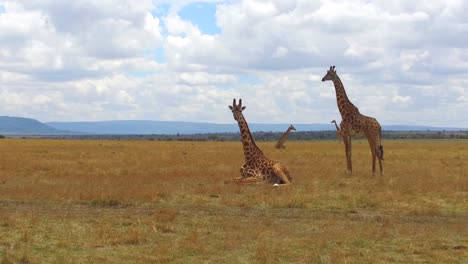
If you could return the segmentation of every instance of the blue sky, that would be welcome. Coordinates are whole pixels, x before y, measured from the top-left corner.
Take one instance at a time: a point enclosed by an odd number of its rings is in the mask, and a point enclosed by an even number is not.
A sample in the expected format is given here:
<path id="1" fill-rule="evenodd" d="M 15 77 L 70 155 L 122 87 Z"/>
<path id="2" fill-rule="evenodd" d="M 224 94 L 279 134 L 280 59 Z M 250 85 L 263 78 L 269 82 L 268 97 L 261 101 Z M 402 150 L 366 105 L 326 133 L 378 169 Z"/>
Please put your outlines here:
<path id="1" fill-rule="evenodd" d="M 30 117 L 45 121 L 78 121 L 140 119 L 234 123 L 227 106 L 235 98 L 242 98 L 247 108 L 245 116 L 252 123 L 329 123 L 332 119 L 340 120 L 332 83 L 320 81 L 330 65 L 336 65 L 349 97 L 362 113 L 377 118 L 383 125 L 395 124 L 468 127 L 468 20 L 463 12 L 468 6 L 464 1 L 449 0 L 399 2 L 377 1 L 318 1 L 242 0 L 236 1 L 144 0 L 137 2 L 124 0 L 106 1 L 76 0 L 66 3 L 57 0 L 45 1 L 0 0 L 0 114 L 5 115 Z"/>
<path id="2" fill-rule="evenodd" d="M 220 29 L 216 24 L 216 11 L 217 3 L 211 3 L 195 2 L 183 7 L 182 7 L 178 13 L 182 20 L 188 21 L 197 26 L 204 34 L 208 34 L 212 35 L 220 33 Z"/>

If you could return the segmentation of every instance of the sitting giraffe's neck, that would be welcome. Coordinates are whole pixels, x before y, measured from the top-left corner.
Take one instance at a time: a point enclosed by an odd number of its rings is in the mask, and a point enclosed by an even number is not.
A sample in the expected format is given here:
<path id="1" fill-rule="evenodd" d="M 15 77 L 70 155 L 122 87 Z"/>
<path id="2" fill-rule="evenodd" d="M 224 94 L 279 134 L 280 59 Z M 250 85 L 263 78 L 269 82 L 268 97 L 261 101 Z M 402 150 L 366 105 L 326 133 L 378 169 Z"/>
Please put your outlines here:
<path id="1" fill-rule="evenodd" d="M 259 157 L 264 157 L 264 155 L 262 151 L 258 148 L 252 136 L 247 123 L 243 115 L 241 114 L 240 119 L 239 117 L 238 123 L 242 139 L 244 154 L 246 162 L 249 162 L 254 160 Z"/>
<path id="2" fill-rule="evenodd" d="M 292 127 L 290 126 L 285 133 L 281 136 L 276 145 L 276 148 L 279 148 L 283 147 L 283 146 L 292 130 Z"/>

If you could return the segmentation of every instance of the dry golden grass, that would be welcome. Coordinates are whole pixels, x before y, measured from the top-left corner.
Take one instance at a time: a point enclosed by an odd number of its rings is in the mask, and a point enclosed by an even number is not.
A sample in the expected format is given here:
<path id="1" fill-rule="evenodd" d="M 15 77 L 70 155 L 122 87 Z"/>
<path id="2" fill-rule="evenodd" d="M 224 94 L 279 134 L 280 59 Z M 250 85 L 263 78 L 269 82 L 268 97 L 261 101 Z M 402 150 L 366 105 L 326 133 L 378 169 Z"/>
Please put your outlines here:
<path id="1" fill-rule="evenodd" d="M 224 180 L 238 176 L 243 160 L 242 148 L 239 142 L 90 141 L 54 140 L 9 140 L 0 140 L 0 263 L 428 263 L 468 263 L 468 141 L 385 141 L 384 176 L 371 177 L 371 159 L 367 142 L 353 141 L 353 176 L 346 176 L 343 145 L 332 141 L 288 142 L 287 150 L 275 151 L 273 142 L 258 143 L 268 156 L 286 165 L 294 177 L 293 186 L 277 189 L 267 184 L 247 186 L 225 185 Z"/>

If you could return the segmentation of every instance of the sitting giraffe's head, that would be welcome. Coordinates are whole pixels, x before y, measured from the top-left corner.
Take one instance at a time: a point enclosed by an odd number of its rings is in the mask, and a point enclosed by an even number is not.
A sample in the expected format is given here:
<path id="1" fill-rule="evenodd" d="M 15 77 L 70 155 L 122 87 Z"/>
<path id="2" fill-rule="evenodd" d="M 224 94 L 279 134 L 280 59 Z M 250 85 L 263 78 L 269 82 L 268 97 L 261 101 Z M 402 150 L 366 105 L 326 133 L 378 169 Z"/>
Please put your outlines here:
<path id="1" fill-rule="evenodd" d="M 242 106 L 242 99 L 239 99 L 239 103 L 240 104 L 236 105 L 236 99 L 233 99 L 233 105 L 228 108 L 231 109 L 235 120 L 238 121 L 240 116 L 241 116 L 242 112 L 246 107 L 244 106 Z"/>
<path id="2" fill-rule="evenodd" d="M 296 128 L 291 124 L 289 128 L 291 130 L 297 131 L 296 130 Z"/>
<path id="3" fill-rule="evenodd" d="M 336 73 L 335 66 L 330 66 L 330 69 L 328 70 L 326 75 L 322 78 L 322 82 L 325 81 L 329 80 L 333 80 L 333 79 L 336 75 Z"/>

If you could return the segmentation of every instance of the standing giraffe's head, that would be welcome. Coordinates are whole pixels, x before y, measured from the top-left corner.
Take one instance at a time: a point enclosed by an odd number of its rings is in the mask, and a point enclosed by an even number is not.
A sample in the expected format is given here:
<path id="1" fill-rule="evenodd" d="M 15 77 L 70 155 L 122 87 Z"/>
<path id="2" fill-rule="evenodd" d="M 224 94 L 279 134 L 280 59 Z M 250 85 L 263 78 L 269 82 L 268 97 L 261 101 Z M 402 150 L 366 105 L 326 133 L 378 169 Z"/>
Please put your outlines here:
<path id="1" fill-rule="evenodd" d="M 291 124 L 289 128 L 289 130 L 293 130 L 296 131 L 296 128 Z"/>
<path id="2" fill-rule="evenodd" d="M 332 80 L 336 77 L 336 73 L 335 66 L 330 66 L 330 69 L 328 70 L 326 75 L 322 78 L 322 83 L 323 81 Z"/>
<path id="3" fill-rule="evenodd" d="M 242 99 L 239 99 L 239 103 L 240 104 L 236 105 L 236 99 L 233 99 L 233 105 L 228 108 L 231 109 L 235 120 L 238 121 L 242 114 L 242 111 L 247 107 L 243 106 L 242 105 Z"/>

